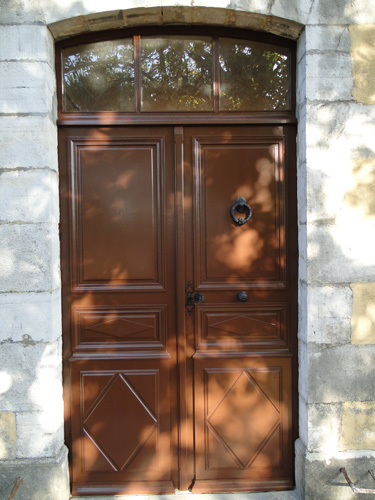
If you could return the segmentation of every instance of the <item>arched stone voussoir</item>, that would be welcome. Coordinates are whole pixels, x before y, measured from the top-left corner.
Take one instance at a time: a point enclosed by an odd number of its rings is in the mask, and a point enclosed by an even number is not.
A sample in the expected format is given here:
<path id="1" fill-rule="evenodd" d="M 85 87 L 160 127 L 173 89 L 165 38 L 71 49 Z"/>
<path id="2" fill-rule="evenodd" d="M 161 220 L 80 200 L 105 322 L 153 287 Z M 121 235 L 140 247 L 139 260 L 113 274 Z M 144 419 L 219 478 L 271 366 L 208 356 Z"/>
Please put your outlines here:
<path id="1" fill-rule="evenodd" d="M 303 29 L 303 25 L 297 22 L 269 15 L 222 8 L 179 6 L 166 7 L 138 8 L 126 10 L 117 10 L 84 15 L 62 20 L 49 24 L 49 28 L 56 41 L 75 35 L 106 30 L 140 26 L 165 25 L 206 25 L 232 27 L 271 33 L 292 39 L 297 39 Z"/>

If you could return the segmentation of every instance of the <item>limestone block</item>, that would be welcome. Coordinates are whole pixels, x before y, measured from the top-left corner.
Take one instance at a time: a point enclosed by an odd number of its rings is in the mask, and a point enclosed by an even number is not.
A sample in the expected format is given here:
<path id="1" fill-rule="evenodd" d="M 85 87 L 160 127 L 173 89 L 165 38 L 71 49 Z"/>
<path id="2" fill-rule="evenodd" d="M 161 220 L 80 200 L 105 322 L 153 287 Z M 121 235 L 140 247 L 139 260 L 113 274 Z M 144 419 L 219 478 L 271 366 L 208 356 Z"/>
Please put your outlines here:
<path id="1" fill-rule="evenodd" d="M 306 53 L 306 95 L 308 100 L 313 101 L 317 100 L 324 101 L 351 100 L 351 91 L 353 84 L 351 68 L 351 59 L 349 54 L 331 51 L 323 53 Z"/>
<path id="2" fill-rule="evenodd" d="M 22 342 L 26 345 L 38 342 L 52 342 L 58 339 L 61 335 L 61 302 L 60 291 L 49 293 L 20 293 L 0 294 L 0 342 Z"/>
<path id="3" fill-rule="evenodd" d="M 171 24 L 200 25 L 219 25 L 264 31 L 297 40 L 303 28 L 302 24 L 287 19 L 269 15 L 268 5 L 263 0 L 234 0 L 229 4 L 224 0 L 219 0 L 213 4 L 211 0 L 197 0 L 193 2 L 186 0 L 162 2 L 158 1 L 127 2 L 126 10 L 123 3 L 115 0 L 109 3 L 113 10 L 98 12 L 97 5 L 95 1 L 86 1 L 84 5 L 76 3 L 65 6 L 54 4 L 49 8 L 45 8 L 48 26 L 56 40 L 79 33 L 138 26 Z M 84 15 L 77 13 L 82 11 L 82 6 L 85 13 Z M 49 0 L 42 0 L 43 4 Z"/>
<path id="4" fill-rule="evenodd" d="M 6 343 L 1 346 L 2 361 L 0 369 L 0 407 L 2 411 L 27 412 L 40 412 L 45 426 L 49 419 L 54 427 L 59 428 L 63 421 L 61 358 L 61 348 L 59 342 L 49 344 L 39 343 L 34 345 L 18 343 L 10 344 Z"/>
<path id="5" fill-rule="evenodd" d="M 0 292 L 25 291 L 50 291 L 56 289 L 59 285 L 59 242 L 57 225 L 49 224 L 1 224 L 0 229 L 0 261 L 2 265 L 0 269 Z"/>
<path id="6" fill-rule="evenodd" d="M 300 494 L 300 499 L 305 499 L 305 464 L 306 448 L 306 444 L 300 439 L 295 440 L 295 477 L 296 485 L 297 489 Z"/>
<path id="7" fill-rule="evenodd" d="M 54 54 L 53 39 L 47 27 L 39 25 L 4 25 L 0 27 L 0 45 L 1 49 L 0 56 L 0 61 L 10 60 L 15 61 L 19 60 L 38 61 L 48 62 L 49 64 L 53 64 L 54 58 Z"/>
<path id="8" fill-rule="evenodd" d="M 312 453 L 306 452 L 304 457 L 298 452 L 297 458 L 298 462 L 297 467 L 297 471 L 303 466 L 304 486 L 304 500 L 352 500 L 358 497 L 352 491 L 340 470 L 341 467 L 345 467 L 355 485 L 360 488 L 366 488 L 373 489 L 374 482 L 367 470 L 373 466 L 375 457 L 373 452 L 363 452 L 353 456 L 347 453 L 343 453 L 333 456 L 320 453 Z M 374 495 L 358 495 L 359 498 L 363 497 L 367 500 L 372 500 Z"/>
<path id="9" fill-rule="evenodd" d="M 16 494 L 16 500 L 69 500 L 70 496 L 68 470 L 67 449 L 64 447 L 57 457 L 49 459 L 28 459 L 3 462 L 0 467 L 0 498 L 7 499 L 17 479 L 21 477 L 22 482 Z"/>
<path id="10" fill-rule="evenodd" d="M 355 164 L 355 159 L 370 159 L 375 157 L 375 145 L 373 139 L 375 132 L 375 108 L 353 103 L 340 103 L 323 105 L 307 105 L 306 128 L 306 148 L 309 192 L 308 197 L 309 221 L 325 219 L 334 220 L 341 215 L 342 222 L 347 224 L 350 217 L 354 216 L 353 223 L 357 225 L 358 213 L 349 214 L 346 209 L 356 196 L 357 187 L 363 189 L 369 175 L 368 186 L 370 188 L 373 172 L 373 167 L 371 163 Z"/>
<path id="11" fill-rule="evenodd" d="M 375 283 L 352 283 L 351 288 L 353 292 L 353 310 L 351 322 L 352 328 L 352 337 L 351 339 L 353 344 L 375 344 Z"/>
<path id="12" fill-rule="evenodd" d="M 373 0 L 343 0 L 337 1 L 317 0 L 312 2 L 307 24 L 324 24 L 343 25 L 353 23 L 363 24 L 375 22 L 375 12 Z"/>
<path id="13" fill-rule="evenodd" d="M 375 25 L 367 25 L 361 26 L 351 25 L 349 28 L 351 40 L 351 54 L 353 62 L 353 76 L 354 80 L 353 97 L 359 102 L 366 104 L 375 104 L 375 71 L 374 67 L 375 59 Z"/>
<path id="14" fill-rule="evenodd" d="M 298 414 L 299 418 L 299 438 L 302 442 L 306 444 L 308 441 L 308 406 L 305 400 L 305 399 L 300 396 L 299 399 L 299 410 Z"/>
<path id="15" fill-rule="evenodd" d="M 339 446 L 341 431 L 341 404 L 310 404 L 308 407 L 308 450 L 316 452 L 324 452 L 331 455 L 335 454 L 339 450 Z"/>
<path id="16" fill-rule="evenodd" d="M 350 287 L 345 287 L 323 286 L 324 287 L 309 287 L 308 298 L 308 341 L 323 344 L 341 344 L 350 342 L 351 330 L 352 294 Z"/>
<path id="17" fill-rule="evenodd" d="M 270 14 L 283 18 L 290 19 L 306 25 L 309 12 L 311 7 L 312 1 L 310 0 L 289 0 L 286 2 L 283 0 L 276 0 L 272 3 L 271 10 Z"/>
<path id="18" fill-rule="evenodd" d="M 58 452 L 64 444 L 63 427 L 61 418 L 55 419 L 51 419 L 49 414 L 38 412 L 23 412 L 17 414 L 16 420 L 17 422 L 17 437 L 16 458 L 40 458 L 55 457 Z"/>
<path id="19" fill-rule="evenodd" d="M 8 114 L 12 113 L 52 113 L 55 96 L 55 75 L 50 65 L 44 62 L 30 62 L 18 61 L 4 62 L 0 62 L 0 73 L 2 76 L 0 83 L 0 112 Z"/>
<path id="20" fill-rule="evenodd" d="M 51 222 L 58 223 L 59 219 L 58 194 L 58 182 L 57 173 L 47 169 L 35 169 L 27 171 L 19 170 L 3 172 L 1 176 L 0 191 L 0 221 L 17 222 Z"/>
<path id="21" fill-rule="evenodd" d="M 301 59 L 305 56 L 306 52 L 306 27 L 301 33 L 297 41 L 297 51 L 296 58 L 297 64 L 299 63 Z"/>
<path id="22" fill-rule="evenodd" d="M 374 450 L 375 446 L 375 401 L 368 401 L 364 402 L 358 401 L 353 402 L 347 402 L 343 404 L 342 411 L 342 425 L 341 448 L 343 450 Z"/>
<path id="23" fill-rule="evenodd" d="M 308 225 L 308 279 L 311 284 L 336 282 L 340 283 L 344 282 L 369 281 L 373 280 L 375 273 L 375 254 L 373 250 L 375 242 L 375 221 L 364 221 L 352 219 L 352 220 L 340 219 L 337 224 L 329 226 Z"/>
<path id="24" fill-rule="evenodd" d="M 308 290 L 307 286 L 305 282 L 300 282 L 298 289 L 298 334 L 299 338 L 306 343 L 307 339 L 307 327 L 308 313 L 307 304 Z M 305 366 L 307 366 L 307 362 Z"/>
<path id="25" fill-rule="evenodd" d="M 301 225 L 305 225 L 307 221 L 307 214 L 306 191 L 306 164 L 304 163 L 302 158 L 300 158 L 298 167 L 297 172 L 298 179 L 297 188 L 298 212 L 298 223 Z M 305 142 L 305 136 L 302 131 L 297 137 L 297 141 L 298 157 L 301 157 L 303 154 L 302 149 Z"/>
<path id="26" fill-rule="evenodd" d="M 52 122 L 48 116 L 43 117 L 41 116 L 7 116 L 0 119 L 0 169 L 28 168 L 49 168 L 57 171 L 57 130 L 56 125 Z"/>
<path id="27" fill-rule="evenodd" d="M 16 425 L 16 420 L 14 412 L 0 412 L 0 460 L 10 460 L 15 458 L 15 447 L 17 438 Z"/>
<path id="28" fill-rule="evenodd" d="M 331 26 L 333 25 L 321 26 L 310 25 L 305 27 L 306 37 L 306 51 L 322 51 L 350 52 L 350 38 L 349 31 L 347 26 Z"/>
<path id="29" fill-rule="evenodd" d="M 298 101 L 299 103 L 303 103 L 306 97 L 306 93 L 304 96 L 303 92 L 306 91 L 306 55 L 305 55 L 298 61 L 297 66 L 297 80 L 298 84 L 297 95 Z M 302 89 L 299 88 L 303 85 Z"/>
<path id="30" fill-rule="evenodd" d="M 368 158 L 357 158 L 352 160 L 351 178 L 345 194 L 344 201 L 345 207 L 349 210 L 355 212 L 355 215 L 361 219 L 375 218 L 375 199 L 374 195 L 375 175 L 375 157 Z"/>
<path id="31" fill-rule="evenodd" d="M 44 22 L 44 16 L 38 0 L 1 0 L 0 4 L 1 16 L 1 23 L 9 25 L 26 24 L 36 24 Z"/>
<path id="32" fill-rule="evenodd" d="M 320 77 L 307 77 L 306 82 L 306 98 L 310 101 L 328 101 L 351 100 L 351 90 L 353 85 L 352 76 L 347 77 L 343 76 L 341 79 L 339 76 L 331 77 L 325 77 L 323 71 Z"/>
<path id="33" fill-rule="evenodd" d="M 309 386 L 309 367 L 308 356 L 307 345 L 304 341 L 300 340 L 298 344 L 299 352 L 299 394 L 304 400 L 308 402 Z"/>
<path id="34" fill-rule="evenodd" d="M 375 108 L 360 104 L 353 101 L 322 104 L 307 104 L 307 154 L 309 160 L 329 166 L 333 164 L 345 164 L 345 158 L 350 165 L 350 158 L 367 158 L 375 155 L 375 147 L 373 139 L 375 132 Z"/>
<path id="35" fill-rule="evenodd" d="M 375 384 L 375 366 L 374 362 L 375 350 L 375 346 L 361 346 L 345 345 L 330 347 L 320 349 L 314 348 L 310 345 L 308 372 L 308 401 L 316 404 L 321 403 L 328 403 L 343 402 L 357 400 L 365 401 L 373 399 L 373 388 Z"/>
<path id="36" fill-rule="evenodd" d="M 299 256 L 299 279 L 302 281 L 307 282 L 308 269 L 307 264 L 307 226 L 304 224 L 300 224 L 298 230 L 298 234 Z"/>
<path id="37" fill-rule="evenodd" d="M 307 221 L 312 223 L 318 221 L 326 221 L 332 224 L 337 216 L 339 211 L 342 206 L 345 193 L 349 180 L 345 180 L 345 170 L 350 170 L 350 165 L 340 165 L 342 175 L 341 179 L 337 177 L 339 166 L 335 164 L 331 165 L 308 162 L 306 167 L 307 169 L 307 194 L 306 198 L 307 208 Z"/>

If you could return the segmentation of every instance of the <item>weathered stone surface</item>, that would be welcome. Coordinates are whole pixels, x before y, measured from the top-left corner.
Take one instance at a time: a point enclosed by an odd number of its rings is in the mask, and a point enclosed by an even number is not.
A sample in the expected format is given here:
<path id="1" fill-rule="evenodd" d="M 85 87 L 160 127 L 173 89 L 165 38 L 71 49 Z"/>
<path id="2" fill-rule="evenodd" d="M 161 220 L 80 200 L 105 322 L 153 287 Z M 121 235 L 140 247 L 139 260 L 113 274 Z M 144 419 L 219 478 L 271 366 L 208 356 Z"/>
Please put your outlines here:
<path id="1" fill-rule="evenodd" d="M 348 0 L 338 0 L 334 1 L 320 0 L 311 1 L 311 6 L 307 24 L 312 24 L 343 25 L 353 23 L 363 24 L 375 22 L 375 14 L 372 0 L 356 0 L 352 1 Z"/>
<path id="2" fill-rule="evenodd" d="M 374 453 L 363 453 L 359 455 L 341 454 L 334 456 L 315 453 L 307 453 L 304 461 L 305 491 L 305 500 L 353 500 L 353 493 L 340 470 L 341 467 L 345 467 L 351 479 L 358 488 L 368 488 L 372 489 L 374 487 L 373 480 L 368 473 L 367 470 L 373 466 L 375 458 Z M 373 500 L 374 495 L 363 495 L 366 500 Z"/>
<path id="3" fill-rule="evenodd" d="M 364 401 L 373 399 L 373 388 L 375 384 L 375 366 L 374 362 L 375 350 L 375 346 L 363 346 L 344 345 L 317 349 L 313 352 L 311 347 L 309 354 L 308 401 L 316 404 L 323 403 L 330 403 L 352 401 Z"/>
<path id="4" fill-rule="evenodd" d="M 194 24 L 219 25 L 265 31 L 297 40 L 303 28 L 302 24 L 289 20 L 269 15 L 267 5 L 263 1 L 253 0 L 250 6 L 247 1 L 244 7 L 241 2 L 232 2 L 229 10 L 227 1 L 222 4 L 216 1 L 214 10 L 211 0 L 196 2 L 192 5 L 189 0 L 177 2 L 171 2 L 171 5 L 165 5 L 161 6 L 160 2 L 149 2 L 126 5 L 130 9 L 122 10 L 113 10 L 97 13 L 97 8 L 90 6 L 88 1 L 84 7 L 85 14 L 81 16 L 77 13 L 73 14 L 68 9 L 63 14 L 64 7 L 54 10 L 50 8 L 45 10 L 49 27 L 56 40 L 79 33 L 126 27 L 148 25 L 179 24 Z M 78 4 L 73 4 L 72 8 L 77 10 Z M 116 6 L 123 8 L 123 4 Z"/>
<path id="5" fill-rule="evenodd" d="M 375 107 L 370 107 L 354 102 L 344 102 L 320 104 L 307 104 L 307 160 L 317 165 L 326 165 L 328 169 L 337 164 L 351 165 L 351 158 L 367 158 L 375 156 L 375 145 L 372 139 L 375 133 Z"/>
<path id="6" fill-rule="evenodd" d="M 375 256 L 372 245 L 372 236 L 375 232 L 375 221 L 361 221 L 354 218 L 350 220 L 340 220 L 338 224 L 330 226 L 312 226 L 308 227 L 309 282 L 314 284 L 340 283 L 362 281 L 371 281 L 375 274 Z"/>
<path id="7" fill-rule="evenodd" d="M 359 102 L 366 104 L 375 104 L 375 25 L 368 25 L 358 26 L 353 25 L 349 27 L 351 42 L 351 53 L 353 61 L 353 76 L 354 80 L 353 97 Z"/>
<path id="8" fill-rule="evenodd" d="M 25 344 L 36 342 L 52 342 L 58 339 L 61 335 L 61 301 L 60 290 L 55 292 L 37 293 L 22 293 L 0 294 L 0 342 L 24 342 Z"/>
<path id="9" fill-rule="evenodd" d="M 309 11 L 311 7 L 311 0 L 289 0 L 287 3 L 283 0 L 274 0 L 271 5 L 271 14 L 283 18 L 290 19 L 303 24 L 306 24 L 307 22 Z"/>
<path id="10" fill-rule="evenodd" d="M 58 194 L 58 180 L 56 172 L 46 169 L 36 169 L 27 171 L 17 170 L 0 172 L 0 221 L 17 222 L 51 222 L 58 223 L 59 219 Z"/>
<path id="11" fill-rule="evenodd" d="M 0 169 L 27 168 L 50 168 L 57 171 L 57 130 L 56 125 L 52 122 L 48 116 L 11 116 L 7 117 L 1 117 L 0 122 Z"/>
<path id="12" fill-rule="evenodd" d="M 39 0 L 0 0 L 1 24 L 11 25 L 18 24 L 39 24 L 44 23 L 44 17 Z"/>
<path id="13" fill-rule="evenodd" d="M 347 26 L 335 26 L 329 25 L 323 26 L 309 25 L 305 27 L 306 37 L 306 51 L 319 51 L 323 52 L 327 51 L 344 52 L 350 53 L 350 38 L 349 31 Z"/>
<path id="14" fill-rule="evenodd" d="M 308 442 L 308 405 L 304 398 L 300 395 L 299 400 L 299 439 L 305 444 L 309 443 Z"/>
<path id="15" fill-rule="evenodd" d="M 47 224 L 2 224 L 0 228 L 0 260 L 2 264 L 0 271 L 0 291 L 4 292 L 25 291 L 50 291 L 56 289 L 59 285 L 59 243 L 57 225 Z"/>
<path id="16" fill-rule="evenodd" d="M 53 40 L 49 31 L 46 26 L 38 25 L 2 25 L 0 28 L 0 44 L 1 48 L 0 55 L 0 61 L 8 60 L 17 61 L 17 60 L 40 61 L 52 63 L 54 59 L 54 51 Z"/>
<path id="17" fill-rule="evenodd" d="M 359 401 L 353 402 L 344 402 L 342 409 L 342 425 L 341 448 L 343 450 L 374 450 L 375 446 L 375 401 L 369 401 L 363 402 Z"/>
<path id="18" fill-rule="evenodd" d="M 51 113 L 54 105 L 55 91 L 55 76 L 50 65 L 44 62 L 36 62 L 14 61 L 12 62 L 0 62 L 0 72 L 2 76 L 0 83 L 0 112 L 8 114 L 21 113 Z"/>
<path id="19" fill-rule="evenodd" d="M 17 439 L 16 424 L 16 420 L 14 412 L 0 412 L 0 460 L 11 460 L 15 458 L 16 444 Z"/>
<path id="20" fill-rule="evenodd" d="M 298 335 L 301 340 L 306 343 L 307 342 L 308 334 L 307 323 L 308 325 L 308 311 L 307 307 L 308 301 L 308 288 L 305 281 L 299 282 L 298 301 L 299 306 L 298 313 Z M 304 365 L 304 370 L 306 367 Z"/>
<path id="21" fill-rule="evenodd" d="M 339 445 L 341 433 L 341 404 L 310 404 L 308 407 L 308 451 L 324 452 L 329 455 L 333 455 L 340 449 Z"/>
<path id="22" fill-rule="evenodd" d="M 318 100 L 325 101 L 348 100 L 352 99 L 351 93 L 352 83 L 351 59 L 349 54 L 333 51 L 329 51 L 324 53 L 306 53 L 306 85 L 307 99 L 310 101 Z"/>
<path id="23" fill-rule="evenodd" d="M 64 444 L 63 422 L 61 418 L 51 418 L 51 412 L 46 413 L 38 412 L 23 412 L 17 414 L 16 420 L 17 422 L 17 438 L 16 458 L 40 458 L 55 457 L 58 452 Z"/>
<path id="24" fill-rule="evenodd" d="M 374 196 L 375 174 L 375 157 L 369 158 L 361 158 L 353 159 L 352 162 L 351 176 L 350 183 L 345 193 L 344 200 L 347 209 L 348 209 L 355 213 L 356 217 L 362 219 L 375 218 L 375 200 Z"/>
<path id="25" fill-rule="evenodd" d="M 325 220 L 331 223 L 336 222 L 346 224 L 355 223 L 361 223 L 367 219 L 369 221 L 375 218 L 375 204 L 373 194 L 373 187 L 375 180 L 375 157 L 361 158 L 347 159 L 339 163 L 326 163 L 318 164 L 310 161 L 307 166 L 308 202 L 308 220 L 312 222 Z M 350 155 L 350 149 L 347 154 Z"/>
<path id="26" fill-rule="evenodd" d="M 43 413 L 40 417 L 45 423 L 51 418 L 55 427 L 59 428 L 63 421 L 62 400 L 61 349 L 60 343 L 56 342 L 52 344 L 38 344 L 34 345 L 27 343 L 2 344 L 1 348 L 2 360 L 0 371 L 0 408 L 4 411 L 25 412 L 33 412 L 37 411 Z M 39 436 L 35 434 L 35 440 Z"/>
<path id="27" fill-rule="evenodd" d="M 10 462 L 2 462 L 0 469 L 0 498 L 7 499 L 17 479 L 21 477 L 22 481 L 16 495 L 16 500 L 68 500 L 70 496 L 70 492 L 68 472 L 67 451 L 64 447 L 56 459 L 45 459 L 21 460 Z"/>
<path id="28" fill-rule="evenodd" d="M 352 297 L 352 293 L 350 287 L 342 287 L 326 286 L 324 287 L 310 287 L 308 294 L 308 341 L 323 344 L 341 344 L 350 342 L 351 332 L 351 313 L 352 309 L 351 305 Z"/>
<path id="29" fill-rule="evenodd" d="M 351 76 L 347 77 L 334 76 L 326 77 L 322 76 L 316 77 L 306 77 L 306 95 L 309 101 L 340 101 L 351 100 L 351 96 L 352 80 Z M 309 56 L 307 54 L 307 61 L 309 60 Z"/>
<path id="30" fill-rule="evenodd" d="M 351 288 L 353 292 L 353 310 L 351 322 L 352 328 L 352 337 L 351 339 L 353 344 L 375 344 L 375 282 L 370 283 L 352 283 Z"/>
<path id="31" fill-rule="evenodd" d="M 308 354 L 307 345 L 304 341 L 300 340 L 299 343 L 299 395 L 306 401 L 308 401 L 309 391 L 309 369 Z"/>

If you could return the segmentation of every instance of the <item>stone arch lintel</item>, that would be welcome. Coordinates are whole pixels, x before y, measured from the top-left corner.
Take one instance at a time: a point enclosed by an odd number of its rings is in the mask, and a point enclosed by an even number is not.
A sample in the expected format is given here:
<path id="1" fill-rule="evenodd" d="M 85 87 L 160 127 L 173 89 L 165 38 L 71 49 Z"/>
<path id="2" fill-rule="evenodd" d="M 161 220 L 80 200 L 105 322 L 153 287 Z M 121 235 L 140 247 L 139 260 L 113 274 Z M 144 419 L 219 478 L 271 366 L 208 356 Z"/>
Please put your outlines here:
<path id="1" fill-rule="evenodd" d="M 177 7 L 164 7 L 138 8 L 126 10 L 116 10 L 79 16 L 49 24 L 49 28 L 56 41 L 76 35 L 106 30 L 140 26 L 156 25 L 204 25 L 234 27 L 269 33 L 296 40 L 303 30 L 303 25 L 297 22 L 269 15 L 253 13 L 223 8 L 179 6 Z"/>

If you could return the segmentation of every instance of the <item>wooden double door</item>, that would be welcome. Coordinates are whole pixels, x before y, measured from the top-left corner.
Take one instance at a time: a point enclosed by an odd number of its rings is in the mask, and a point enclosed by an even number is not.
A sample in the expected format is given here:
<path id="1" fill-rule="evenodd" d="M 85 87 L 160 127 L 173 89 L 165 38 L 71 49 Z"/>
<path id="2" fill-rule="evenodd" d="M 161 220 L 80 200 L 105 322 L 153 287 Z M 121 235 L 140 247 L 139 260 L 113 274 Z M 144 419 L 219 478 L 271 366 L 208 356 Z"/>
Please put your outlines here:
<path id="1" fill-rule="evenodd" d="M 294 126 L 221 126 L 172 127 L 62 127 L 60 131 L 60 170 L 66 432 L 70 452 L 72 492 L 79 495 L 173 492 L 175 488 L 206 492 L 288 489 L 293 486 L 293 422 L 296 371 L 297 268 L 295 168 L 295 135 Z"/>

